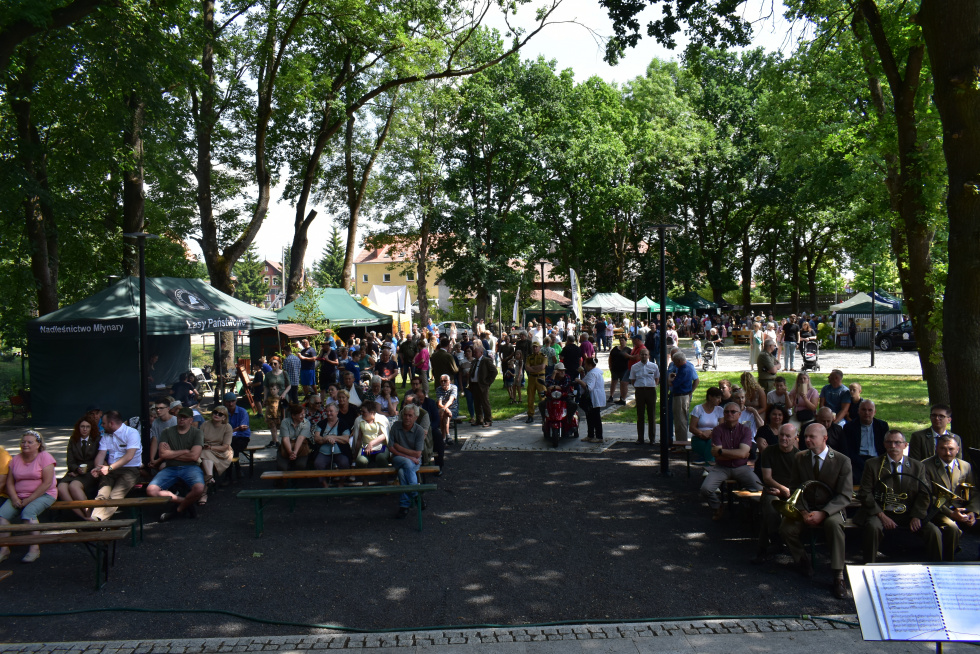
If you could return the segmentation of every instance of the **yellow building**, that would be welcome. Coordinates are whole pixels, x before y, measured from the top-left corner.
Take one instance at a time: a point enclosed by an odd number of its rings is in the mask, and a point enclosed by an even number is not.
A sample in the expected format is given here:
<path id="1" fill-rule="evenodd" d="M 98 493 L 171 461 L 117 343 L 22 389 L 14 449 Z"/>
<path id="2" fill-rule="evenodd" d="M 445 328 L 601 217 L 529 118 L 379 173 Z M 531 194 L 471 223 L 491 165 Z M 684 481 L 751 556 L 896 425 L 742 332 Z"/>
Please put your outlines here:
<path id="1" fill-rule="evenodd" d="M 386 246 L 382 248 L 362 249 L 354 259 L 354 294 L 367 296 L 374 285 L 387 286 L 408 286 L 413 301 L 417 300 L 417 265 L 404 248 Z M 431 298 L 439 297 L 442 306 L 441 270 L 434 262 L 430 262 L 427 277 L 427 295 Z"/>

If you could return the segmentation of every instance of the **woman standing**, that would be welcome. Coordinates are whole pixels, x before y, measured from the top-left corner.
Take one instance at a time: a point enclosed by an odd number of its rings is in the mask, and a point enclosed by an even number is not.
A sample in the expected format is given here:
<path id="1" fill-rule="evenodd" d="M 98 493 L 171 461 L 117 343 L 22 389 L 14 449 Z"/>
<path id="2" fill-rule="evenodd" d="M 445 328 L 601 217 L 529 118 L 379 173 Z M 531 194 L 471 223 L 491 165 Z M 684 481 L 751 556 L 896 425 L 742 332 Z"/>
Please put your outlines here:
<path id="1" fill-rule="evenodd" d="M 21 439 L 21 452 L 10 460 L 6 483 L 6 492 L 9 498 L 0 507 L 0 532 L 3 526 L 18 518 L 26 523 L 37 524 L 39 515 L 53 504 L 57 496 L 57 490 L 54 476 L 55 458 L 45 450 L 42 437 L 38 432 L 30 430 L 24 433 Z M 38 545 L 31 545 L 21 563 L 33 563 L 39 558 L 40 550 Z M 9 558 L 10 551 L 9 547 L 1 547 L 0 552 L 0 562 Z M 6 537 L 10 533 L 0 533 L 1 536 Z M 38 531 L 30 534 L 37 535 Z"/>
<path id="2" fill-rule="evenodd" d="M 588 434 L 584 442 L 604 443 L 601 416 L 601 410 L 606 405 L 605 387 L 602 372 L 597 367 L 597 362 L 595 358 L 590 357 L 583 360 L 585 372 L 582 379 L 576 380 L 583 388 L 584 392 L 581 399 L 580 404 L 586 412 Z"/>
<path id="3" fill-rule="evenodd" d="M 201 467 L 204 474 L 206 490 L 197 503 L 203 506 L 207 501 L 209 491 L 215 482 L 215 477 L 220 477 L 231 465 L 233 457 L 231 443 L 233 435 L 233 431 L 229 423 L 229 412 L 223 405 L 216 405 L 212 411 L 211 419 L 202 425 L 202 429 L 204 444 L 201 453 Z"/>
<path id="4" fill-rule="evenodd" d="M 754 371 L 757 360 L 760 353 L 764 337 L 764 333 L 760 322 L 753 322 L 753 332 L 751 340 L 750 357 L 750 370 Z"/>
<path id="5" fill-rule="evenodd" d="M 310 451 L 311 433 L 311 425 L 305 417 L 305 408 L 299 404 L 292 404 L 289 408 L 289 417 L 282 423 L 281 438 L 281 443 L 277 459 L 277 468 L 282 471 L 307 469 L 307 458 Z"/>
<path id="6" fill-rule="evenodd" d="M 458 418 L 458 389 L 451 381 L 449 375 L 443 374 L 440 380 L 440 386 L 436 389 L 437 401 L 437 405 L 439 409 L 441 431 L 447 445 L 451 439 L 449 438 L 451 421 Z"/>
<path id="7" fill-rule="evenodd" d="M 291 388 L 287 377 L 281 367 L 281 361 L 278 356 L 273 356 L 270 361 L 272 371 L 266 374 L 264 381 L 266 395 L 265 404 L 265 418 L 271 433 L 271 441 L 266 447 L 278 447 L 277 433 L 280 423 L 280 401 L 286 397 Z"/>
<path id="8" fill-rule="evenodd" d="M 67 450 L 67 473 L 59 482 L 57 488 L 59 498 L 64 501 L 83 501 L 94 497 L 99 482 L 90 474 L 100 443 L 97 427 L 83 417 L 75 425 L 69 440 Z M 91 510 L 73 509 L 74 513 L 83 519 L 89 520 Z"/>
<path id="9" fill-rule="evenodd" d="M 691 414 L 689 425 L 689 430 L 693 437 L 691 444 L 694 465 L 706 465 L 714 462 L 714 457 L 711 452 L 711 435 L 713 428 L 719 424 L 723 417 L 722 401 L 723 395 L 721 389 L 711 386 L 707 391 L 704 403 L 695 406 Z"/>
<path id="10" fill-rule="evenodd" d="M 474 415 L 474 399 L 472 393 L 469 387 L 473 358 L 473 351 L 472 346 L 468 345 L 460 352 L 456 354 L 458 368 L 457 387 L 463 389 L 463 393 L 466 400 L 470 423 L 472 424 Z M 498 349 L 500 343 L 498 341 Z"/>
<path id="11" fill-rule="evenodd" d="M 413 363 L 421 379 L 422 386 L 428 394 L 429 383 L 430 357 L 430 353 L 436 349 L 437 342 L 434 337 L 427 341 L 423 339 L 420 341 L 418 353 L 416 355 Z"/>

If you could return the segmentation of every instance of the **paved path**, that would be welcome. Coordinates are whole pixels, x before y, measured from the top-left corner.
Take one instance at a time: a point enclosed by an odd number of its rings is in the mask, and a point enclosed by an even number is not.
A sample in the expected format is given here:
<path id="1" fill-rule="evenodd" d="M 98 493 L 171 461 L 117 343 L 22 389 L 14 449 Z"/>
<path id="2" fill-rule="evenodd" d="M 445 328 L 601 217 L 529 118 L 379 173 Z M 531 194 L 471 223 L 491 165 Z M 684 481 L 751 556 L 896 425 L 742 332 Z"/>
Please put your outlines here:
<path id="1" fill-rule="evenodd" d="M 411 651 L 523 654 L 568 654 L 589 653 L 624 654 L 708 652 L 722 654 L 812 654 L 816 652 L 846 652 L 853 654 L 890 653 L 925 653 L 935 651 L 934 644 L 925 642 L 887 642 L 863 641 L 860 629 L 850 626 L 856 615 L 831 616 L 835 622 L 819 619 L 758 619 L 688 620 L 570 626 L 460 629 L 344 635 L 304 635 L 254 638 L 220 637 L 204 639 L 182 639 L 11 644 L 0 648 L 6 654 L 229 654 L 252 652 L 302 652 L 328 650 L 356 650 L 360 652 Z M 945 644 L 945 651 L 955 653 L 976 652 L 975 647 L 967 644 Z"/>

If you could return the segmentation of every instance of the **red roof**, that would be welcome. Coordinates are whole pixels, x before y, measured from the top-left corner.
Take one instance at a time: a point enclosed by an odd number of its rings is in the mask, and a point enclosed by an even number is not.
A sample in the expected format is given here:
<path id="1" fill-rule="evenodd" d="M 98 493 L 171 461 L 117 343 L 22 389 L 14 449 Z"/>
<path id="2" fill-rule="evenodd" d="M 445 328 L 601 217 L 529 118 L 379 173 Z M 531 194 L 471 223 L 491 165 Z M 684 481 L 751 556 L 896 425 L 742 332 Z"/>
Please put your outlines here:
<path id="1" fill-rule="evenodd" d="M 564 306 L 571 306 L 571 299 L 555 291 L 547 289 L 545 291 L 545 296 L 546 300 L 554 301 Z M 532 301 L 540 301 L 541 296 L 541 292 L 540 288 L 535 290 L 531 291 L 529 295 Z"/>
<path id="2" fill-rule="evenodd" d="M 278 331 L 289 338 L 299 338 L 319 334 L 320 332 L 304 324 L 294 323 L 281 323 L 278 327 Z"/>

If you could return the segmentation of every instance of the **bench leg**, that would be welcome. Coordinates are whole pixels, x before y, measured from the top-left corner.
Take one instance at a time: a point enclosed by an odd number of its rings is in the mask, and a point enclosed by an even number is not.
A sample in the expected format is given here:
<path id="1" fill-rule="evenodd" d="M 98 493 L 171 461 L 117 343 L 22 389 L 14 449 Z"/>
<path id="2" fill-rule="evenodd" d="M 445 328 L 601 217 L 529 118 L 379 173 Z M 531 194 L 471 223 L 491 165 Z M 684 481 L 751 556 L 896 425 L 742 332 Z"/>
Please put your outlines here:
<path id="1" fill-rule="evenodd" d="M 692 450 L 685 448 L 686 456 L 687 473 L 687 477 L 690 478 L 691 476 L 692 452 Z"/>
<path id="2" fill-rule="evenodd" d="M 256 538 L 260 538 L 264 530 L 264 516 L 263 511 L 264 509 L 263 500 L 259 498 L 254 500 L 255 516 L 255 520 Z"/>
<path id="3" fill-rule="evenodd" d="M 416 493 L 415 502 L 417 511 L 418 530 L 422 533 L 422 492 Z"/>
<path id="4" fill-rule="evenodd" d="M 143 513 L 141 507 L 137 506 L 132 506 L 130 509 L 130 518 L 137 520 L 131 527 L 131 547 L 136 547 L 138 543 L 143 541 Z"/>
<path id="5" fill-rule="evenodd" d="M 249 452 L 248 456 L 249 464 L 249 476 L 250 478 L 254 476 L 254 452 Z"/>

